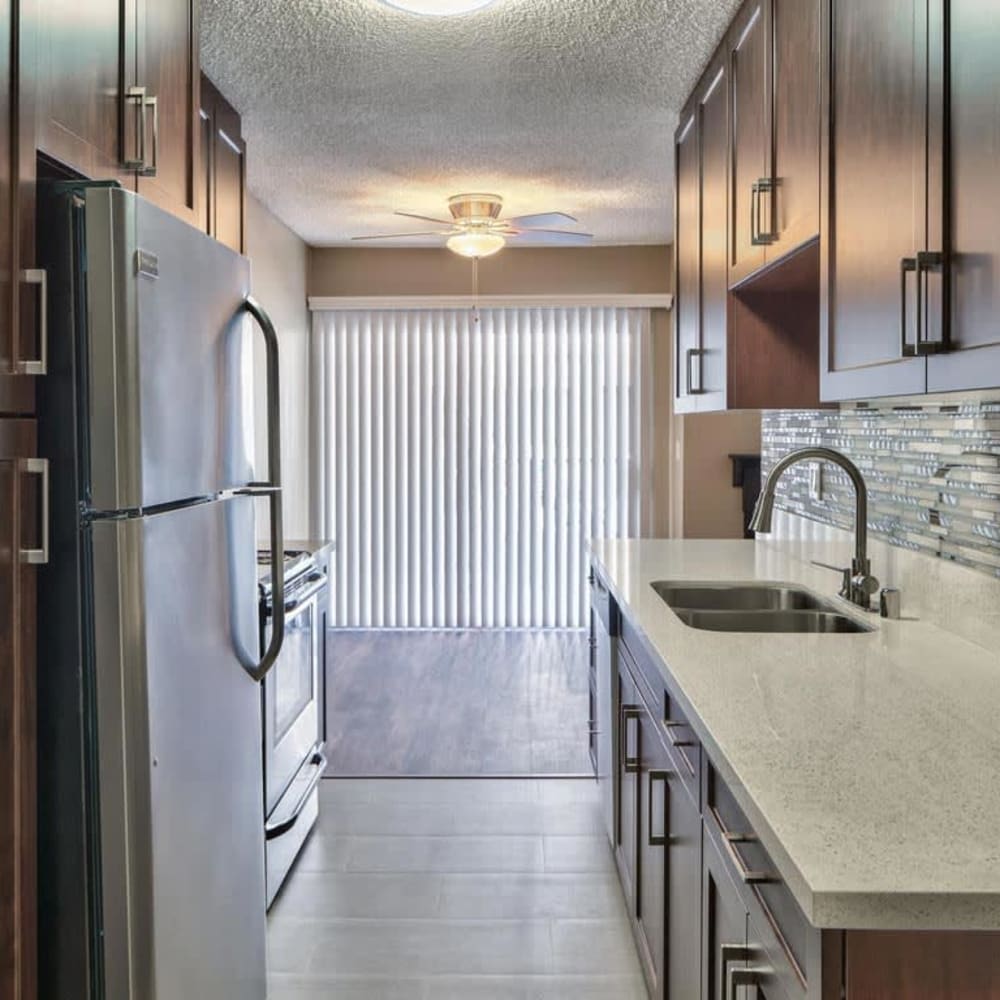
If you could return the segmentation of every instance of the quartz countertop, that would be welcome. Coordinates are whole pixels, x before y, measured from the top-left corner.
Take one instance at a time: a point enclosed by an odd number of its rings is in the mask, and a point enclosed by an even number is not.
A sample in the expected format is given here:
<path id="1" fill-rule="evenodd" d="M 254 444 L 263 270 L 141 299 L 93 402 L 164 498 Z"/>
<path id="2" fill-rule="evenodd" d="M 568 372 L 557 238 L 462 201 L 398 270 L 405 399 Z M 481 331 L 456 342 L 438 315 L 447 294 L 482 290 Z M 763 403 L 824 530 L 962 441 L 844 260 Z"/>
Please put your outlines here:
<path id="1" fill-rule="evenodd" d="M 639 632 L 692 715 L 705 750 L 733 792 L 807 917 L 817 927 L 869 929 L 1000 929 L 1000 653 L 921 620 L 884 621 L 834 597 L 840 578 L 757 541 L 634 540 L 592 542 L 591 553 L 624 613 Z M 817 635 L 722 633 L 692 629 L 681 622 L 650 586 L 655 581 L 774 581 L 804 586 L 875 628 L 872 633 Z"/>

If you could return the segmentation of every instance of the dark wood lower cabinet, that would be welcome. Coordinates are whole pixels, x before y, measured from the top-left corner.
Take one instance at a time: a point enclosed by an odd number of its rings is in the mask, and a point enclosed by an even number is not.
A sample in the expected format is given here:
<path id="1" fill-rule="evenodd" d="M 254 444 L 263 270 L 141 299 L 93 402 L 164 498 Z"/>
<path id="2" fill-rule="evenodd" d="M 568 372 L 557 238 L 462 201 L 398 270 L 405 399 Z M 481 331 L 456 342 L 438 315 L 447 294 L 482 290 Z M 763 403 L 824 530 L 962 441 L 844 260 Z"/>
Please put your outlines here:
<path id="1" fill-rule="evenodd" d="M 638 776 L 637 853 L 638 863 L 635 917 L 640 954 L 646 980 L 652 994 L 658 997 L 664 996 L 666 921 L 667 917 L 666 890 L 668 881 L 667 848 L 670 839 L 671 811 L 669 780 L 671 772 L 670 758 L 657 733 L 658 723 L 644 706 L 638 724 L 640 770 Z"/>
<path id="2" fill-rule="evenodd" d="M 617 644 L 617 730 L 613 766 L 618 776 L 615 857 L 650 1000 L 1000 1000 L 1000 933 L 851 931 L 814 928 L 751 824 L 745 811 L 705 749 L 703 728 L 624 609 L 619 609 L 613 642 Z M 597 710 L 597 727 L 613 730 L 612 708 L 602 704 Z M 597 578 L 597 586 L 607 592 L 607 583 Z"/>
<path id="3" fill-rule="evenodd" d="M 717 847 L 707 836 L 703 842 L 703 857 L 701 902 L 702 906 L 701 922 L 702 928 L 701 967 L 702 997 L 706 1000 L 729 1000 L 729 975 L 745 972 L 748 966 L 747 949 L 747 911 Z"/>
<path id="4" fill-rule="evenodd" d="M 35 564 L 29 560 L 41 558 L 37 512 L 42 484 L 36 474 L 36 421 L 24 419 L 0 419 L 0 762 L 0 904 L 0 996 L 6 1000 L 31 1000 L 35 995 L 36 964 L 35 837 Z"/>
<path id="5" fill-rule="evenodd" d="M 995 933 L 850 931 L 843 936 L 846 1000 L 884 1000 L 889 997 L 907 1000 L 996 1000 L 1000 995 L 1000 944 Z M 831 991 L 823 995 L 825 1000 L 834 996 Z"/>
<path id="6" fill-rule="evenodd" d="M 619 745 L 617 755 L 618 785 L 618 817 L 615 853 L 618 868 L 630 913 L 635 913 L 638 827 L 639 722 L 642 712 L 637 688 L 622 657 L 619 661 L 618 683 L 619 687 Z"/>
<path id="7" fill-rule="evenodd" d="M 672 1000 L 698 996 L 700 981 L 699 963 L 694 959 L 700 952 L 700 919 L 699 906 L 702 871 L 702 827 L 698 804 L 681 780 L 676 766 L 672 766 L 667 782 L 669 797 L 669 840 L 666 850 L 667 872 L 666 899 L 667 904 L 665 957 L 664 996 Z"/>

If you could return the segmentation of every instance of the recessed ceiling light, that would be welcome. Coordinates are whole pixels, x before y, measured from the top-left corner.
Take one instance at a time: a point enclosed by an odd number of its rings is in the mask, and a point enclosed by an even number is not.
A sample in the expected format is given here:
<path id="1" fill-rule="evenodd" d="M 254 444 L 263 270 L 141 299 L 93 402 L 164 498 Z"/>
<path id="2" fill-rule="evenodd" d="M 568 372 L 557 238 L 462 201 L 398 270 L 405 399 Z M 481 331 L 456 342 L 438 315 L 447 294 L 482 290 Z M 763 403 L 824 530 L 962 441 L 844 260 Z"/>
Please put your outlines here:
<path id="1" fill-rule="evenodd" d="M 460 15 L 484 8 L 495 2 L 495 0 L 382 0 L 388 5 L 405 11 L 424 15 L 441 16 Z"/>

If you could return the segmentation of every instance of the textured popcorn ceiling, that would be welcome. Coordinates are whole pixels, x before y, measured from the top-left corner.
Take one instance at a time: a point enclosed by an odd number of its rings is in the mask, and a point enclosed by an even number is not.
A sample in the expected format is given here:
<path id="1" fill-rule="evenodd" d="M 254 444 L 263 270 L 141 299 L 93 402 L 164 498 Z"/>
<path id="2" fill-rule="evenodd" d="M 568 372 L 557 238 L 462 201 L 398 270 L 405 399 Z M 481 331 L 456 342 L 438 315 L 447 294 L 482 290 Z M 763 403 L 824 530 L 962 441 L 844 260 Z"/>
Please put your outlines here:
<path id="1" fill-rule="evenodd" d="M 251 191 L 310 243 L 337 245 L 356 235 L 421 230 L 422 224 L 392 217 L 396 208 L 437 216 L 447 215 L 445 197 L 463 191 L 484 190 L 504 195 L 510 215 L 559 209 L 573 215 L 604 244 L 668 242 L 672 232 L 672 136 L 680 107 L 738 4 L 738 0 L 500 0 L 486 10 L 455 18 L 427 18 L 404 13 L 374 0 L 202 0 L 202 52 L 205 71 L 243 114 Z"/>

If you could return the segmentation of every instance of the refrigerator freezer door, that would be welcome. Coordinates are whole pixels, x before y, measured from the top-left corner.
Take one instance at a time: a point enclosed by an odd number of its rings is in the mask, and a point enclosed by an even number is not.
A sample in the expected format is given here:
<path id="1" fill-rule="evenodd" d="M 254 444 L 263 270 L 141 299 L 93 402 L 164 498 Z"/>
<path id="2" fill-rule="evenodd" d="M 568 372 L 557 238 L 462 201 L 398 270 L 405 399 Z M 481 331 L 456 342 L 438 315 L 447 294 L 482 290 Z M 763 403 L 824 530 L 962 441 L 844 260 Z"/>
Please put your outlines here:
<path id="1" fill-rule="evenodd" d="M 241 306 L 249 291 L 249 262 L 213 239 L 130 192 L 113 186 L 84 188 L 81 256 L 86 268 L 86 320 L 90 462 L 89 506 L 98 511 L 136 510 L 213 494 L 253 480 L 253 329 Z"/>
<path id="2" fill-rule="evenodd" d="M 252 658 L 258 645 L 252 499 L 238 496 L 135 519 L 92 523 L 94 646 L 91 669 L 96 671 L 100 788 L 101 902 L 106 1000 L 191 1000 L 264 1000 L 266 993 L 265 859 L 263 825 L 260 690 L 244 671 L 240 658 Z"/>

